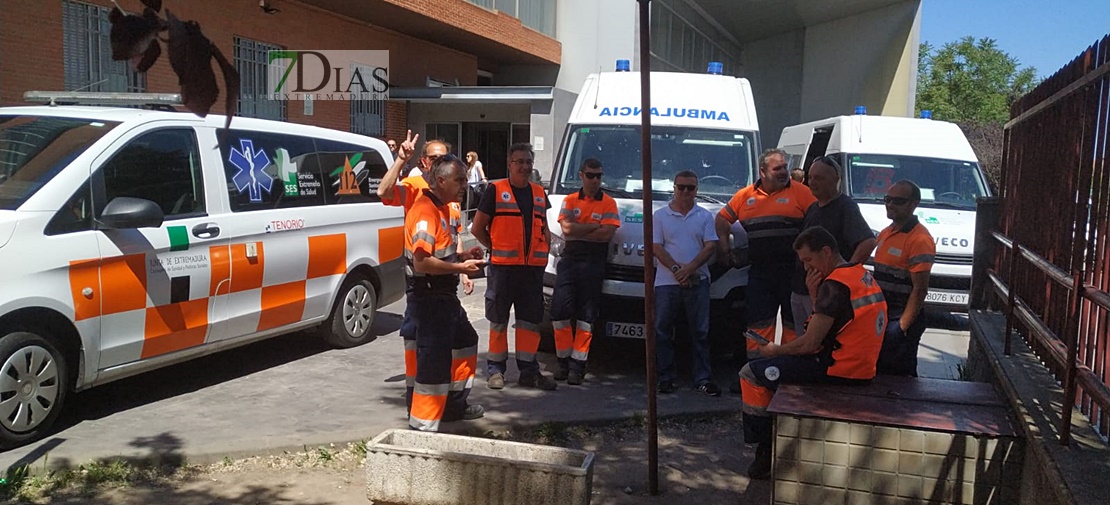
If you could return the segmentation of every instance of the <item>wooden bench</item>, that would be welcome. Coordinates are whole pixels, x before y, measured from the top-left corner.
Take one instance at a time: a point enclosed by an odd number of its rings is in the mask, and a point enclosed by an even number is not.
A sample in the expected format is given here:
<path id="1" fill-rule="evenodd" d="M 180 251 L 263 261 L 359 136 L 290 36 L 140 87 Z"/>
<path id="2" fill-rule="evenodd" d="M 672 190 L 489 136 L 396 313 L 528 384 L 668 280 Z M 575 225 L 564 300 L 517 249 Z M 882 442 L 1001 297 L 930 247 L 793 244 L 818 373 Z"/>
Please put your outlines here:
<path id="1" fill-rule="evenodd" d="M 1003 504 L 1018 503 L 1024 450 L 1007 405 L 990 384 L 931 379 L 879 376 L 867 386 L 781 385 L 768 408 L 775 418 L 772 503 L 797 505 L 946 503 Z"/>

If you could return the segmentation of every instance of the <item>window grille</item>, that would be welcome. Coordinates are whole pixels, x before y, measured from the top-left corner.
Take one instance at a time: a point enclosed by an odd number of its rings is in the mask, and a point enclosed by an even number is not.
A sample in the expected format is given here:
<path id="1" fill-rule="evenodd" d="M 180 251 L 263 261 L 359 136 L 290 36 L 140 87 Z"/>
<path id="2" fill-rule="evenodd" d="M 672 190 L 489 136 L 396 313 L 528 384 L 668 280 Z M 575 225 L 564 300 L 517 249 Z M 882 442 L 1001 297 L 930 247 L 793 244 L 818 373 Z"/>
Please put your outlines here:
<path id="1" fill-rule="evenodd" d="M 129 61 L 112 61 L 109 35 L 111 26 L 108 18 L 109 8 L 102 7 L 68 0 L 63 0 L 63 39 L 64 85 L 66 91 L 129 92 L 144 92 L 146 88 L 146 75 L 132 70 Z"/>
<path id="2" fill-rule="evenodd" d="M 268 51 L 284 49 L 280 46 L 234 36 L 234 63 L 240 75 L 240 96 L 238 102 L 238 115 L 249 117 L 283 121 L 287 119 L 287 101 L 283 99 L 272 99 L 270 95 L 274 92 L 268 81 Z"/>

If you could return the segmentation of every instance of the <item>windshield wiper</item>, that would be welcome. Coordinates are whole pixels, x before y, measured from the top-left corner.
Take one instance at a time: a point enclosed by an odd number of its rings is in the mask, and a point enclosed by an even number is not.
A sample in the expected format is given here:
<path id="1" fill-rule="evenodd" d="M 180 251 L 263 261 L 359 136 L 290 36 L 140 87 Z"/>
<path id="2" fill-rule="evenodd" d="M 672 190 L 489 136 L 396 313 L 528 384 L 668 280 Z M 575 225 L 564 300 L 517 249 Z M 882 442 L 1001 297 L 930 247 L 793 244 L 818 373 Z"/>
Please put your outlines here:
<path id="1" fill-rule="evenodd" d="M 605 192 L 613 196 L 624 198 L 632 198 L 632 194 L 626 191 L 620 189 L 602 186 L 600 189 Z"/>
<path id="2" fill-rule="evenodd" d="M 924 203 L 920 206 L 929 207 L 940 207 L 953 209 L 966 210 L 975 210 L 975 206 L 969 206 L 965 204 L 959 204 L 948 202 L 936 201 Z"/>
<path id="3" fill-rule="evenodd" d="M 695 196 L 700 200 L 715 204 L 723 205 L 726 203 L 711 197 L 705 195 L 699 194 Z"/>

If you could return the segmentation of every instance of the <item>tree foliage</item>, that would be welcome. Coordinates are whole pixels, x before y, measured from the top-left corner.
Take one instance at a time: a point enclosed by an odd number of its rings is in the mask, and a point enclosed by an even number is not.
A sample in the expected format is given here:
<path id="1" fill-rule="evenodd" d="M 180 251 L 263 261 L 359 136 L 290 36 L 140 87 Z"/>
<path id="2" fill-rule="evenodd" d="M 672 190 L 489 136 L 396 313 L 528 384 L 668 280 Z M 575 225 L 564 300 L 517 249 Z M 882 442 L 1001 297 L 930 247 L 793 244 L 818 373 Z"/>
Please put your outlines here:
<path id="1" fill-rule="evenodd" d="M 959 124 L 971 144 L 990 183 L 995 186 L 999 183 L 1002 153 L 1003 124 L 1010 118 L 1010 106 L 1020 97 L 1034 88 L 1039 83 L 1034 67 L 1021 67 L 1017 60 L 999 48 L 993 39 L 985 38 L 977 40 L 968 36 L 937 49 L 927 43 L 920 44 L 916 105 L 916 111 L 931 110 L 934 118 Z"/>
<path id="2" fill-rule="evenodd" d="M 1037 84 L 1036 71 L 1033 67 L 1021 67 L 1017 60 L 998 48 L 996 42 L 989 38 L 975 39 L 969 36 L 947 44 L 937 50 L 926 42 L 920 45 L 916 106 L 917 111 L 932 110 L 934 118 L 951 122 L 1004 123 L 1009 117 L 1010 105 L 1018 98 L 1032 89 Z"/>

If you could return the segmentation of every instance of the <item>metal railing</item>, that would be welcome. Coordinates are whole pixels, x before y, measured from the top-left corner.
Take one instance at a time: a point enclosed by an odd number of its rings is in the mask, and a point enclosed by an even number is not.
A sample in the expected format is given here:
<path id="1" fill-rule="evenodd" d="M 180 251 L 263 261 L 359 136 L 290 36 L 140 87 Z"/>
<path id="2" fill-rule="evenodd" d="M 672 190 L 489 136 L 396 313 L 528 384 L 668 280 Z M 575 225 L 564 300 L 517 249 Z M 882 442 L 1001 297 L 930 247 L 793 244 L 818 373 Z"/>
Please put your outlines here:
<path id="1" fill-rule="evenodd" d="M 1110 433 L 1110 293 L 1110 165 L 1107 161 L 1110 122 L 1110 35 L 1091 47 L 1012 106 L 1011 119 L 1005 126 L 1001 197 L 979 201 L 973 299 L 973 308 L 986 308 L 992 291 L 1007 315 L 1005 353 L 1010 354 L 1013 329 L 1017 328 L 1029 347 L 1063 386 L 1064 400 L 1059 405 L 1060 415 L 1059 436 L 1061 444 L 1070 444 L 1072 412 L 1077 408 L 1105 441 Z"/>

